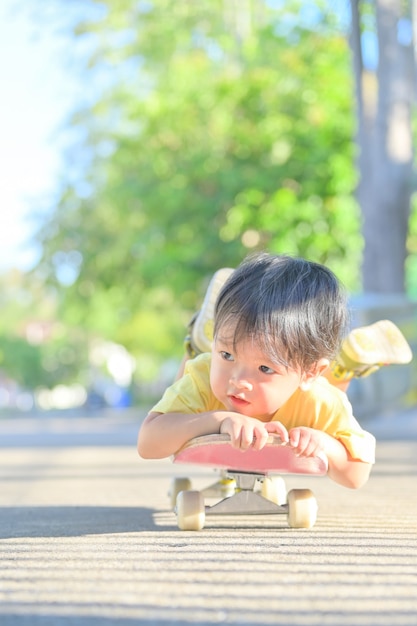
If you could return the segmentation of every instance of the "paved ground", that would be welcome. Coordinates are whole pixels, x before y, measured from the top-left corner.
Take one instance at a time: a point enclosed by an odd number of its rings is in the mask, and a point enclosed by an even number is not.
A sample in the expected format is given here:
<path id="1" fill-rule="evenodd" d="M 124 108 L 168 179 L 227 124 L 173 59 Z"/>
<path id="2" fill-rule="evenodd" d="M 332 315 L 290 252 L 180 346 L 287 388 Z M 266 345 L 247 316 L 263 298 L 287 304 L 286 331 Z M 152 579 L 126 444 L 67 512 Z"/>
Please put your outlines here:
<path id="1" fill-rule="evenodd" d="M 314 490 L 320 505 L 318 522 L 313 530 L 290 530 L 284 517 L 209 518 L 203 531 L 195 533 L 178 531 L 174 514 L 169 510 L 166 494 L 170 478 L 181 469 L 166 461 L 143 461 L 136 456 L 135 443 L 138 420 L 131 415 L 80 418 L 0 419 L 0 622 L 2 626 L 89 626 L 199 624 L 324 626 L 417 625 L 417 414 L 417 410 L 366 423 L 379 439 L 377 463 L 368 485 L 355 493 L 336 485 L 326 478 L 288 479 L 288 486 L 306 486 Z M 213 472 L 189 468 L 197 489 L 213 480 Z"/>

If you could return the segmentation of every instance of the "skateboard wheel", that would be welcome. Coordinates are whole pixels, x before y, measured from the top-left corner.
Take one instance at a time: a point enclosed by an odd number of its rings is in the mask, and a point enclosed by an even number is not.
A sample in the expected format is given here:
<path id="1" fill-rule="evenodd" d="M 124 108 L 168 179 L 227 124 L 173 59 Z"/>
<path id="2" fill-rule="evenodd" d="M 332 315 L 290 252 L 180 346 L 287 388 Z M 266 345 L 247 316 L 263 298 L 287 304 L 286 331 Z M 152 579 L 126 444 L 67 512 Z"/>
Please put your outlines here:
<path id="1" fill-rule="evenodd" d="M 204 527 L 205 517 L 205 507 L 203 495 L 198 491 L 182 491 L 177 495 L 176 506 L 177 519 L 178 527 L 182 530 L 200 530 Z"/>
<path id="2" fill-rule="evenodd" d="M 284 479 L 280 476 L 265 476 L 261 486 L 261 495 L 268 500 L 278 505 L 284 505 L 287 501 L 287 491 Z"/>
<path id="3" fill-rule="evenodd" d="M 168 493 L 170 499 L 171 507 L 174 509 L 176 505 L 177 495 L 182 491 L 186 491 L 191 489 L 191 482 L 188 478 L 182 477 L 178 477 L 172 479 Z"/>
<path id="4" fill-rule="evenodd" d="M 318 508 L 316 499 L 310 489 L 294 489 L 289 492 L 287 497 L 288 503 L 288 523 L 291 528 L 312 528 L 316 521 Z"/>

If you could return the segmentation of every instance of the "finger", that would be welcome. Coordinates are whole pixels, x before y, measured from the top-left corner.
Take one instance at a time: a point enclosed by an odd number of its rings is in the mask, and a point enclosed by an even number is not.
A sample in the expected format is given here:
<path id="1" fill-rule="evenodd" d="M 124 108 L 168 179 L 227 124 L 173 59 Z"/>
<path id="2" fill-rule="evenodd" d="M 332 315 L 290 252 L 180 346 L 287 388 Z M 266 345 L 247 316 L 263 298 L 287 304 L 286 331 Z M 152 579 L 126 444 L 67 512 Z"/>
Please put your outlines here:
<path id="1" fill-rule="evenodd" d="M 296 453 L 298 456 L 309 457 L 314 456 L 314 454 L 316 447 L 315 443 L 311 442 L 308 443 L 308 444 L 303 447 L 302 448 L 298 447 Z"/>
<path id="2" fill-rule="evenodd" d="M 295 449 L 296 454 L 303 457 L 314 456 L 317 449 L 318 444 L 317 439 L 313 436 L 309 430 L 300 429 L 298 445 Z"/>
<path id="3" fill-rule="evenodd" d="M 300 430 L 296 428 L 290 430 L 289 435 L 289 442 L 291 446 L 295 449 L 297 449 L 299 445 L 300 439 Z"/>
<path id="4" fill-rule="evenodd" d="M 287 430 L 281 422 L 277 421 L 273 421 L 264 424 L 265 429 L 268 433 L 273 434 L 278 434 L 281 439 L 284 443 L 288 443 L 289 439 L 289 435 Z"/>
<path id="5" fill-rule="evenodd" d="M 268 431 L 264 428 L 258 428 L 254 430 L 254 435 L 252 445 L 253 449 L 257 450 L 261 450 L 266 444 L 268 440 L 268 435 L 269 435 Z"/>
<path id="6" fill-rule="evenodd" d="M 246 450 L 250 448 L 253 444 L 255 436 L 254 434 L 254 430 L 251 428 L 246 428 L 242 427 L 240 433 L 239 441 L 239 445 L 238 447 L 242 450 Z"/>
<path id="7" fill-rule="evenodd" d="M 314 456 L 318 456 L 323 450 L 321 444 L 317 441 L 312 440 L 307 448 L 305 452 L 306 456 L 312 457 Z"/>
<path id="8" fill-rule="evenodd" d="M 241 427 L 237 424 L 232 422 L 229 426 L 227 430 L 227 431 L 230 436 L 230 443 L 233 448 L 235 448 L 239 449 L 241 444 L 240 445 L 241 439 Z"/>
<path id="9" fill-rule="evenodd" d="M 298 446 L 298 450 L 300 453 L 304 453 L 308 447 L 310 443 L 310 437 L 304 430 L 300 431 L 300 436 Z"/>

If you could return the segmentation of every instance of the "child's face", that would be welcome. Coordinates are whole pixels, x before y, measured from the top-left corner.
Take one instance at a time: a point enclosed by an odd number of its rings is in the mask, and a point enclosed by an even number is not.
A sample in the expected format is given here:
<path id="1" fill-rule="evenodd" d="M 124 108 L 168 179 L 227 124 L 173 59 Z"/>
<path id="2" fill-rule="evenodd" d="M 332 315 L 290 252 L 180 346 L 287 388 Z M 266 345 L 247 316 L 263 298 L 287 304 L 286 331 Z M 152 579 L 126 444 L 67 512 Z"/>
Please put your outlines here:
<path id="1" fill-rule="evenodd" d="M 303 377 L 300 370 L 289 369 L 273 364 L 256 346 L 252 341 L 240 343 L 236 352 L 233 347 L 233 343 L 219 336 L 213 343 L 210 379 L 211 387 L 215 396 L 228 410 L 248 416 L 255 417 L 264 421 L 269 421 L 276 412 L 290 397 L 302 383 Z"/>

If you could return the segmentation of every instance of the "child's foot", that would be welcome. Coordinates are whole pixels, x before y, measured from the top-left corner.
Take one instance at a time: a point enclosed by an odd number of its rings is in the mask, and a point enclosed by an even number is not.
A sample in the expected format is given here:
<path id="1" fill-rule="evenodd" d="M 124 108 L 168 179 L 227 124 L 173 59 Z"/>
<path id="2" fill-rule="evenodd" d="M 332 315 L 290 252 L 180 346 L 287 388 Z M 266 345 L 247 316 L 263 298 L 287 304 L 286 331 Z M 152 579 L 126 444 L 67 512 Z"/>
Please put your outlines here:
<path id="1" fill-rule="evenodd" d="M 371 325 L 352 330 L 342 344 L 341 351 L 331 365 L 331 370 L 334 377 L 340 380 L 348 380 L 354 377 L 366 377 L 384 365 L 395 364 L 405 364 L 411 362 L 412 354 L 410 347 L 401 332 L 394 323 L 388 320 L 382 320 Z"/>
<path id="2" fill-rule="evenodd" d="M 214 309 L 218 294 L 226 281 L 234 270 L 230 268 L 222 268 L 214 274 L 209 284 L 201 309 L 192 319 L 188 327 L 189 333 L 185 340 L 185 346 L 189 356 L 194 357 L 198 354 L 211 351 L 211 346 L 213 338 L 214 316 Z"/>

